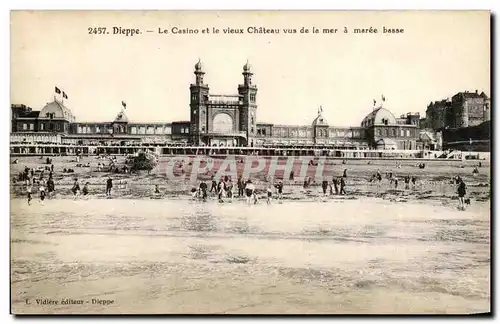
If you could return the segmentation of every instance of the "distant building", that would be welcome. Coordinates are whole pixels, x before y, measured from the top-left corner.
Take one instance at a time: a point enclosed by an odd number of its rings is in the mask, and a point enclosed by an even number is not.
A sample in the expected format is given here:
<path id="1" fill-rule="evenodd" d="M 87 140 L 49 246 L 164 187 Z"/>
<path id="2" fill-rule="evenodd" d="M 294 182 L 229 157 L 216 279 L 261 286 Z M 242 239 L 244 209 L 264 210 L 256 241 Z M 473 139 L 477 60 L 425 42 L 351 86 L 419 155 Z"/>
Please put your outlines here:
<path id="1" fill-rule="evenodd" d="M 479 95 L 477 90 L 472 93 L 467 91 L 458 93 L 452 97 L 451 108 L 452 113 L 455 118 L 451 120 L 451 122 L 448 126 L 451 128 L 456 128 L 476 126 L 486 121 L 490 120 L 490 99 L 483 91 Z"/>
<path id="2" fill-rule="evenodd" d="M 210 93 L 209 85 L 204 82 L 205 73 L 202 64 L 199 60 L 194 67 L 195 81 L 190 86 L 190 120 L 167 122 L 139 123 L 131 121 L 127 117 L 125 104 L 112 121 L 96 122 L 87 122 L 77 121 L 71 111 L 62 101 L 55 98 L 53 102 L 48 103 L 39 111 L 20 105 L 12 105 L 12 120 L 11 143 L 35 144 L 28 149 L 30 154 L 37 154 L 40 149 L 36 144 L 56 144 L 61 146 L 50 148 L 50 153 L 73 153 L 75 146 L 84 146 L 82 152 L 111 152 L 132 153 L 139 148 L 155 146 L 181 146 L 230 147 L 261 147 L 361 150 L 371 149 L 394 150 L 418 150 L 429 144 L 429 138 L 424 136 L 426 142 L 422 141 L 420 134 L 420 113 L 408 113 L 397 118 L 384 107 L 371 108 L 359 126 L 332 126 L 323 115 L 323 107 L 319 108 L 317 114 L 309 124 L 297 125 L 286 125 L 257 122 L 257 99 L 258 87 L 252 82 L 253 70 L 248 62 L 242 67 L 243 82 L 237 86 L 237 94 L 222 95 Z"/>
<path id="3" fill-rule="evenodd" d="M 450 123 L 451 101 L 447 99 L 443 100 L 432 102 L 427 106 L 426 115 L 426 126 L 429 128 L 437 131 L 446 128 Z"/>
<path id="4" fill-rule="evenodd" d="M 464 91 L 456 94 L 449 99 L 432 102 L 428 105 L 426 112 L 425 127 L 427 131 L 433 131 L 442 136 L 443 149 L 462 149 L 465 147 L 469 150 L 475 150 L 482 151 L 489 150 L 490 144 L 490 128 L 489 124 L 490 118 L 490 99 L 484 92 L 478 93 L 477 89 L 475 92 Z"/>
<path id="5" fill-rule="evenodd" d="M 397 119 L 388 109 L 380 107 L 375 109 L 364 118 L 361 124 L 361 128 L 365 129 L 366 139 L 370 147 L 381 149 L 416 150 L 417 148 L 418 130 L 418 123 L 419 115 L 410 113 Z"/>
<path id="6" fill-rule="evenodd" d="M 428 105 L 426 112 L 426 121 L 427 127 L 431 128 L 436 131 L 448 128 L 459 128 L 463 127 L 476 126 L 486 121 L 490 121 L 490 99 L 483 91 L 479 94 L 477 90 L 474 92 L 460 92 L 456 94 L 450 99 L 443 100 L 432 102 Z"/>

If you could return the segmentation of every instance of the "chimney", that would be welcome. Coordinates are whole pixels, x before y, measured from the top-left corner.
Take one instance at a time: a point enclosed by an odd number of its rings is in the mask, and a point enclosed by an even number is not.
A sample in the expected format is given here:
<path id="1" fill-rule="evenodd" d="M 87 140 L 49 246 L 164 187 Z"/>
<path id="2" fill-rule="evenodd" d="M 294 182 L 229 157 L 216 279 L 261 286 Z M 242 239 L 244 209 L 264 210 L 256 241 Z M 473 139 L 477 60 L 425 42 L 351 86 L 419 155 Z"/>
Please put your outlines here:
<path id="1" fill-rule="evenodd" d="M 475 93 L 478 94 L 478 90 L 476 88 Z"/>

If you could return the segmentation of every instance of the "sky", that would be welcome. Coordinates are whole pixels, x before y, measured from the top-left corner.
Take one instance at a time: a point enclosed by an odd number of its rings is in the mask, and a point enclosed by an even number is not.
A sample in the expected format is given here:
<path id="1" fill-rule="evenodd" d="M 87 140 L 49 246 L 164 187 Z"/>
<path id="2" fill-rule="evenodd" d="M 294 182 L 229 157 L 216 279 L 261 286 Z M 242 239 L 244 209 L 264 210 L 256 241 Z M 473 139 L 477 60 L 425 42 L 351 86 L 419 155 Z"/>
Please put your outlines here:
<path id="1" fill-rule="evenodd" d="M 243 82 L 242 68 L 248 59 L 254 72 L 253 83 L 257 85 L 257 122 L 291 125 L 312 123 L 321 104 L 324 116 L 331 126 L 359 126 L 363 117 L 373 109 L 373 99 L 379 104 L 383 94 L 386 99 L 383 105 L 397 116 L 410 112 L 419 112 L 423 116 L 429 102 L 444 99 L 464 90 L 490 93 L 490 12 L 470 11 L 401 11 L 389 11 L 221 12 L 112 11 L 19 11 L 11 13 L 11 104 L 23 104 L 38 110 L 53 99 L 55 85 L 67 93 L 66 105 L 72 110 L 78 121 L 112 121 L 121 108 L 121 101 L 128 103 L 126 113 L 130 121 L 143 122 L 189 120 L 189 85 L 194 82 L 194 66 L 200 58 L 206 73 L 205 80 L 212 94 L 237 94 L 237 86 Z M 134 36 L 114 35 L 112 27 L 139 28 L 144 34 Z M 280 28 L 280 34 L 248 34 L 247 27 Z M 199 29 L 199 34 L 171 34 L 172 27 Z M 378 28 L 378 34 L 353 34 L 353 28 Z M 88 27 L 106 27 L 110 34 L 102 35 L 89 34 Z M 404 29 L 404 34 L 383 34 L 384 27 Z M 245 34 L 223 34 L 225 28 L 245 29 Z M 324 28 L 338 28 L 337 34 L 322 34 Z M 295 34 L 282 33 L 285 28 L 297 29 Z M 169 34 L 158 34 L 158 28 L 169 30 Z M 202 35 L 201 30 L 208 27 L 211 33 Z M 302 27 L 308 28 L 309 33 L 299 33 Z M 220 29 L 219 35 L 213 33 L 213 27 Z M 321 33 L 311 33 L 315 26 Z M 350 33 L 343 33 L 345 26 Z"/>

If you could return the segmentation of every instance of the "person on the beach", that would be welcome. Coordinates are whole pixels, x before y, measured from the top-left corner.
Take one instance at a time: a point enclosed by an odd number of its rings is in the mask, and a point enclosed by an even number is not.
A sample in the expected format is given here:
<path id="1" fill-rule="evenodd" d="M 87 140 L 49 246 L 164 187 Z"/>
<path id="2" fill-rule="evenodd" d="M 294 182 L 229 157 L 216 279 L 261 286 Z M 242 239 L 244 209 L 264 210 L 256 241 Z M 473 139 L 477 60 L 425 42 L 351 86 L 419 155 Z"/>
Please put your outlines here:
<path id="1" fill-rule="evenodd" d="M 405 189 L 409 189 L 410 180 L 410 176 L 408 175 L 406 175 L 404 179 L 405 185 Z"/>
<path id="2" fill-rule="evenodd" d="M 55 165 L 51 164 L 50 171 L 53 172 L 54 170 L 54 166 Z"/>
<path id="3" fill-rule="evenodd" d="M 372 174 L 371 179 L 370 177 L 369 182 L 374 182 L 376 179 L 376 174 Z"/>
<path id="4" fill-rule="evenodd" d="M 266 201 L 268 205 L 271 204 L 272 194 L 272 190 L 270 184 L 267 189 L 267 199 Z"/>
<path id="5" fill-rule="evenodd" d="M 224 192 L 225 184 L 221 179 L 218 184 L 217 187 L 218 200 L 221 204 L 223 201 L 223 196 Z"/>
<path id="6" fill-rule="evenodd" d="M 160 194 L 159 187 L 157 183 L 155 186 L 155 192 L 153 193 L 157 194 Z"/>
<path id="7" fill-rule="evenodd" d="M 206 201 L 207 197 L 207 192 L 208 188 L 207 184 L 203 181 L 202 181 L 199 186 L 199 187 L 201 191 L 203 201 Z"/>
<path id="8" fill-rule="evenodd" d="M 377 170 L 376 177 L 379 182 L 383 179 L 382 178 L 381 174 L 379 170 Z"/>
<path id="9" fill-rule="evenodd" d="M 347 169 L 344 169 L 343 173 L 343 177 L 346 178 L 347 176 Z"/>
<path id="10" fill-rule="evenodd" d="M 325 196 L 327 195 L 328 186 L 329 186 L 328 182 L 325 178 L 322 182 L 322 188 L 324 197 Z"/>
<path id="11" fill-rule="evenodd" d="M 46 190 L 43 183 L 44 182 L 40 183 L 39 189 L 40 193 L 40 200 L 43 202 L 45 199 L 46 193 L 45 189 Z"/>
<path id="12" fill-rule="evenodd" d="M 338 179 L 335 177 L 333 177 L 332 182 L 335 192 L 335 195 L 338 195 L 339 193 L 338 183 Z"/>
<path id="13" fill-rule="evenodd" d="M 198 190 L 194 187 L 192 187 L 190 192 L 191 192 L 192 199 L 196 199 L 198 195 Z"/>
<path id="14" fill-rule="evenodd" d="M 283 182 L 280 180 L 275 186 L 275 187 L 277 191 L 277 199 L 280 200 L 282 199 L 283 187 Z"/>
<path id="15" fill-rule="evenodd" d="M 212 193 L 212 191 L 216 191 L 214 192 L 217 193 L 217 189 L 218 189 L 216 180 L 215 179 L 213 175 L 211 178 L 211 186 L 210 193 Z"/>
<path id="16" fill-rule="evenodd" d="M 466 192 L 466 185 L 465 183 L 461 178 L 459 183 L 457 191 L 458 195 L 459 206 L 457 207 L 461 210 L 465 210 L 465 204 L 464 204 Z"/>
<path id="17" fill-rule="evenodd" d="M 345 179 L 346 178 L 342 177 L 340 179 L 340 194 L 342 195 L 346 194 L 345 187 L 346 186 Z"/>
<path id="18" fill-rule="evenodd" d="M 244 194 L 244 185 L 243 181 L 241 177 L 239 177 L 237 182 L 238 192 L 238 197 L 242 197 Z"/>
<path id="19" fill-rule="evenodd" d="M 398 178 L 396 177 L 394 177 L 394 183 L 396 190 L 398 187 Z"/>
<path id="20" fill-rule="evenodd" d="M 226 183 L 226 190 L 225 188 L 226 193 L 226 197 L 232 200 L 233 196 L 233 184 L 231 179 L 230 177 Z"/>
<path id="21" fill-rule="evenodd" d="M 89 191 L 88 187 L 89 183 L 90 182 L 86 182 L 83 187 L 82 192 L 82 193 L 84 196 L 88 195 Z"/>
<path id="22" fill-rule="evenodd" d="M 27 197 L 28 205 L 31 205 L 32 195 L 32 186 L 30 185 L 28 186 L 27 187 Z"/>
<path id="23" fill-rule="evenodd" d="M 106 196 L 110 196 L 111 195 L 111 191 L 113 187 L 112 179 L 109 176 L 106 182 Z"/>
<path id="24" fill-rule="evenodd" d="M 411 180 L 413 188 L 415 188 L 416 184 L 416 177 L 414 176 L 412 176 Z"/>
<path id="25" fill-rule="evenodd" d="M 52 198 L 50 197 L 52 196 L 54 191 L 55 191 L 55 187 L 54 182 L 52 178 L 53 177 L 49 177 L 49 180 L 48 178 L 47 182 L 48 198 Z"/>
<path id="26" fill-rule="evenodd" d="M 256 204 L 257 204 L 258 200 L 257 193 L 256 195 L 256 190 L 254 190 L 253 193 L 252 197 L 253 199 L 253 203 Z"/>
<path id="27" fill-rule="evenodd" d="M 76 177 L 73 185 L 72 190 L 72 191 L 74 195 L 75 196 L 79 194 L 80 192 L 80 187 L 78 181 L 78 180 Z"/>
<path id="28" fill-rule="evenodd" d="M 245 186 L 245 192 L 247 199 L 247 203 L 250 204 L 251 202 L 252 196 L 254 195 L 255 187 L 251 181 L 252 180 L 247 180 L 247 182 Z"/>

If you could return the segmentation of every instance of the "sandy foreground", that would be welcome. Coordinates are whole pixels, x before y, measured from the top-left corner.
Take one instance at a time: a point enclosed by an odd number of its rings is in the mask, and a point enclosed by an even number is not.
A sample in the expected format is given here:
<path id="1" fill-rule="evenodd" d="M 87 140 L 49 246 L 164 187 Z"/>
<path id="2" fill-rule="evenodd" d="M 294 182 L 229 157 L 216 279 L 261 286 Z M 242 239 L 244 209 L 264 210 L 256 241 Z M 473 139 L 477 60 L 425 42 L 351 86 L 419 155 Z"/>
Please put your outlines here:
<path id="1" fill-rule="evenodd" d="M 422 202 L 410 201 L 396 203 L 382 199 L 363 197 L 359 199 L 318 199 L 314 202 L 286 201 L 282 203 L 247 205 L 242 201 L 220 204 L 212 200 L 206 203 L 186 200 L 151 199 L 53 199 L 28 205 L 24 199 L 14 198 L 11 203 L 11 268 L 12 312 L 16 314 L 162 314 L 177 313 L 230 314 L 234 313 L 257 314 L 382 314 L 393 313 L 446 314 L 490 312 L 490 202 L 475 202 L 465 211 L 458 211 L 454 204 L 444 204 L 438 200 Z"/>

